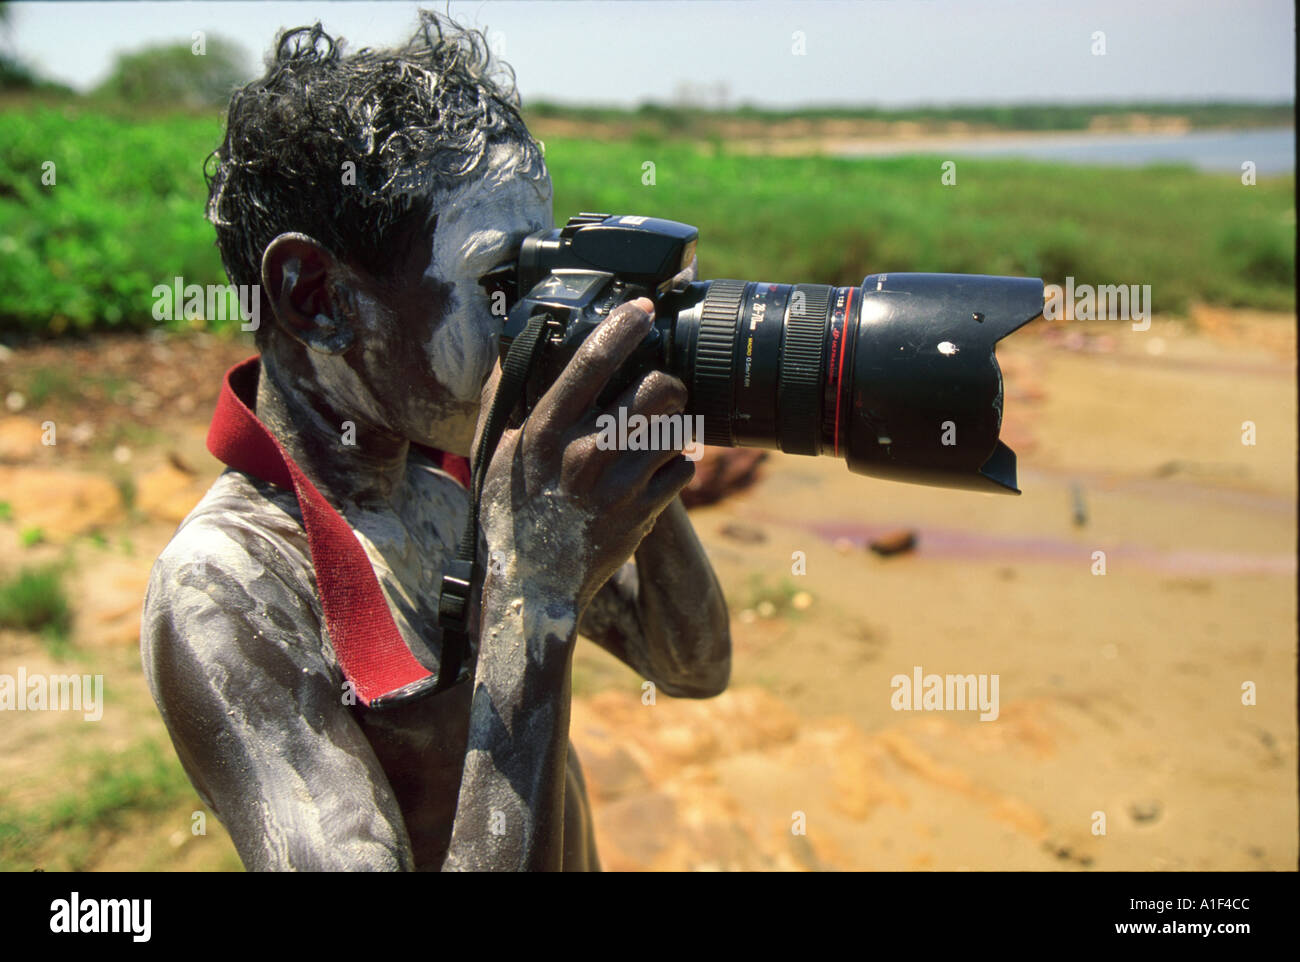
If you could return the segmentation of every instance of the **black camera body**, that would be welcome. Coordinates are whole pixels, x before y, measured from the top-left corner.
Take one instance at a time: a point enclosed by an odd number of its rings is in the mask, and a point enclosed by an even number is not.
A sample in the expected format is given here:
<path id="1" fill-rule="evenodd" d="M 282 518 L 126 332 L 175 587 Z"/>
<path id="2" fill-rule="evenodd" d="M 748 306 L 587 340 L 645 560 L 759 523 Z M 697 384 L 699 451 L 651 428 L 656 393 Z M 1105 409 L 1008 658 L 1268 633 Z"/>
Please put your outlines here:
<path id="1" fill-rule="evenodd" d="M 599 399 L 604 406 L 645 371 L 658 368 L 679 377 L 690 391 L 686 414 L 703 416 L 705 444 L 769 448 L 797 454 L 843 457 L 854 473 L 901 481 L 1018 494 L 1014 453 L 999 441 L 1003 399 L 1002 379 L 994 351 L 997 341 L 1043 314 L 1043 284 L 1039 279 L 974 275 L 898 273 L 870 275 L 859 288 L 728 280 L 698 281 L 674 288 L 671 282 L 694 259 L 699 233 L 695 227 L 659 218 L 583 213 L 556 229 L 540 231 L 524 239 L 513 273 L 520 299 L 509 309 L 501 339 L 501 357 L 534 317 L 545 317 L 544 343 L 524 392 L 523 413 L 531 409 L 594 328 L 618 305 L 643 295 L 655 302 L 655 326 Z"/>
<path id="2" fill-rule="evenodd" d="M 667 369 L 675 314 L 660 307 L 669 282 L 692 262 L 699 230 L 677 222 L 654 218 L 583 213 L 570 219 L 563 228 L 535 233 L 524 240 L 515 270 L 515 285 L 524 295 L 509 311 L 499 345 L 503 361 L 513 341 L 537 313 L 550 317 L 547 346 L 525 391 L 525 407 L 530 409 L 597 325 L 617 306 L 644 295 L 656 303 L 655 327 L 603 392 L 598 403 L 607 404 L 644 372 L 657 367 Z"/>

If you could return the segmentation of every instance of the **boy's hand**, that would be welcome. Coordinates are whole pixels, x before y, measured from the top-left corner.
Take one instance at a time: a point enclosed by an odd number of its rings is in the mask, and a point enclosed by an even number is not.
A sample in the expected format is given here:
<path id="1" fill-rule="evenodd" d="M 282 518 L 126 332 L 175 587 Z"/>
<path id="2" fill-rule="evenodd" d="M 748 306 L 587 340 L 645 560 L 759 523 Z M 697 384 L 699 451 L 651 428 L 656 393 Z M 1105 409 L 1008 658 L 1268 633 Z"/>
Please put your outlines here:
<path id="1" fill-rule="evenodd" d="M 627 417 L 679 414 L 688 399 L 683 382 L 661 371 L 649 371 L 630 386 L 605 412 L 594 407 L 599 393 L 652 327 L 653 304 L 644 297 L 618 307 L 591 333 L 518 430 L 505 430 L 486 473 L 481 510 L 494 586 L 504 584 L 553 604 L 558 602 L 580 614 L 597 591 L 630 556 L 670 502 L 693 477 L 694 466 L 675 450 L 603 451 L 597 445 L 599 415 L 627 408 Z M 476 448 L 500 377 L 499 364 L 484 389 Z"/>

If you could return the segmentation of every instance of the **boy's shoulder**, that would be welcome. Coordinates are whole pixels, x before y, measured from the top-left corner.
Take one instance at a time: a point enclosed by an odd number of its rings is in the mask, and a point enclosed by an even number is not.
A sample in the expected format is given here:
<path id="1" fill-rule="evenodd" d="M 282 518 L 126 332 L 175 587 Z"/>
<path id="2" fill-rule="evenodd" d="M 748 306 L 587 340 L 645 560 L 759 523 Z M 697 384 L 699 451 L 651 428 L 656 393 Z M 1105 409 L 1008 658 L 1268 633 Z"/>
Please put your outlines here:
<path id="1" fill-rule="evenodd" d="M 305 671 L 329 671 L 337 667 L 325 633 L 308 548 L 293 495 L 234 470 L 226 470 L 184 520 L 156 560 L 150 574 L 141 620 L 141 652 L 148 684 L 165 717 L 175 708 L 162 681 L 180 666 L 234 692 L 250 684 L 257 671 L 285 658 Z"/>
<path id="2" fill-rule="evenodd" d="M 170 578 L 173 585 L 191 580 L 188 575 L 207 573 L 215 578 L 233 576 L 249 585 L 267 572 L 293 590 L 310 594 L 314 592 L 310 555 L 294 492 L 281 489 L 231 468 L 222 473 L 183 521 L 157 559 L 151 575 L 150 598 L 161 578 Z"/>
<path id="3" fill-rule="evenodd" d="M 152 568 L 145 604 L 145 622 L 177 603 L 179 595 L 187 588 L 197 589 L 217 607 L 230 612 L 245 611 L 260 600 L 291 595 L 319 621 L 323 616 L 302 515 L 294 493 L 230 468 L 223 472 L 180 525 Z M 459 483 L 423 453 L 413 451 L 408 459 L 409 507 L 434 539 L 453 547 L 466 510 L 466 493 Z"/>
<path id="4" fill-rule="evenodd" d="M 155 563 L 154 571 L 173 572 L 197 566 L 240 569 L 251 577 L 264 567 L 295 590 L 314 598 L 316 594 L 314 572 L 300 509 L 294 492 L 271 484 L 234 469 L 227 469 L 217 478 L 201 500 L 184 519 Z M 407 463 L 409 490 L 421 513 L 461 518 L 465 501 L 465 490 L 432 459 L 413 449 Z"/>

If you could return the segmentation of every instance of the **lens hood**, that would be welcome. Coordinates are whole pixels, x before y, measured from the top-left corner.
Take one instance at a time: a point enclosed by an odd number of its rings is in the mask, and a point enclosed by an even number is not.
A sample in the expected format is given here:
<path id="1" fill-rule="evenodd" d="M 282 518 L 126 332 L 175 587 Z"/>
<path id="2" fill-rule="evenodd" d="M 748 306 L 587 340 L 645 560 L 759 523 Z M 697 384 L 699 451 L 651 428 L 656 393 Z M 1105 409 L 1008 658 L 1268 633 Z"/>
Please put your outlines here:
<path id="1" fill-rule="evenodd" d="M 845 337 L 853 353 L 845 362 L 853 378 L 846 397 L 851 409 L 841 421 L 848 467 L 854 473 L 890 480 L 1018 495 L 1015 453 L 999 440 L 1003 408 L 1003 383 L 995 352 L 996 343 L 1043 313 L 1044 291 L 1041 279 L 959 274 L 891 273 L 868 276 L 863 283 L 855 337 Z"/>

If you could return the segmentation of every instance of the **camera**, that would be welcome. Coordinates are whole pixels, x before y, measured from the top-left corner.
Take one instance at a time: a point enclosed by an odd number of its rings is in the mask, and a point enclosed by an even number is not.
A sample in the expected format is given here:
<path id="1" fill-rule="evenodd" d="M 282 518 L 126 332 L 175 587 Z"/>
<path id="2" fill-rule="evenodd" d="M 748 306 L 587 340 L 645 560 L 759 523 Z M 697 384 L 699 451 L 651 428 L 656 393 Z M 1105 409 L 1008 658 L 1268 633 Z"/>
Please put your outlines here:
<path id="1" fill-rule="evenodd" d="M 516 262 L 499 271 L 494 281 L 520 295 L 507 312 L 500 343 L 503 364 L 512 343 L 535 319 L 542 318 L 540 349 L 523 391 L 522 414 L 532 408 L 593 329 L 618 305 L 642 295 L 655 302 L 655 325 L 598 400 L 607 406 L 624 388 L 650 369 L 661 369 L 681 379 L 690 393 L 685 415 L 703 417 L 704 444 L 774 449 L 793 454 L 844 458 L 851 472 L 898 481 L 1017 494 L 1015 453 L 1000 441 L 1004 386 L 995 354 L 996 342 L 1043 314 L 1044 297 L 1041 279 L 958 274 L 884 273 L 867 276 L 859 287 L 773 283 L 728 279 L 672 283 L 697 254 L 698 230 L 690 225 L 652 217 L 581 213 L 559 228 L 538 231 L 524 239 Z"/>

